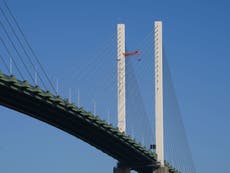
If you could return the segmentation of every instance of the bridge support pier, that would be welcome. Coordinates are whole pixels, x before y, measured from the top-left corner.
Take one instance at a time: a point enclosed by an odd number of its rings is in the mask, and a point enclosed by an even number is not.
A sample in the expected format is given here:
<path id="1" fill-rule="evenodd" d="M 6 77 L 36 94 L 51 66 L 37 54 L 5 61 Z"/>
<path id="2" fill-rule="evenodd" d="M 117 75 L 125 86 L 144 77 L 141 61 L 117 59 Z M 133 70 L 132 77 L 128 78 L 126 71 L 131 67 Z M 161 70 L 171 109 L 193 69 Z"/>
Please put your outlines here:
<path id="1" fill-rule="evenodd" d="M 166 167 L 162 167 L 158 168 L 158 169 L 153 172 L 155 173 L 169 173 L 168 168 Z"/>
<path id="2" fill-rule="evenodd" d="M 145 167 L 147 168 L 142 168 L 137 172 L 140 173 L 169 173 L 169 171 L 167 167 L 161 167 L 157 168 L 151 167 Z"/>

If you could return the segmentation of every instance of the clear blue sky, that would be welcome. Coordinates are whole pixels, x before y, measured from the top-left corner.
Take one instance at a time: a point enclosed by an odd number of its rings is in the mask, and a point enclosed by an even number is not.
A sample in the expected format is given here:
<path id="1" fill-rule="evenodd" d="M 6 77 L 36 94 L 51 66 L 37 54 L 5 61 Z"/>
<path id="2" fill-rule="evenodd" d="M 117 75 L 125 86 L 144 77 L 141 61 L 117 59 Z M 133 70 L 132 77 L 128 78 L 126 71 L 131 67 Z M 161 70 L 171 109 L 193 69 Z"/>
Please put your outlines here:
<path id="1" fill-rule="evenodd" d="M 70 78 L 73 69 L 85 60 L 76 57 L 83 57 L 95 51 L 115 30 L 116 24 L 122 22 L 126 24 L 130 43 L 137 41 L 151 31 L 154 20 L 162 20 L 164 24 L 164 43 L 167 53 L 176 91 L 184 121 L 193 156 L 198 173 L 230 172 L 228 167 L 230 151 L 230 140 L 229 133 L 230 111 L 229 106 L 230 94 L 229 90 L 230 86 L 229 69 L 230 59 L 229 43 L 230 37 L 230 25 L 229 21 L 230 15 L 230 3 L 226 0 L 215 0 L 209 1 L 205 0 L 183 1 L 126 0 L 107 1 L 67 0 L 44 0 L 36 1 L 22 0 L 18 1 L 8 0 L 9 4 L 43 63 L 50 74 L 59 77 L 67 87 L 74 85 Z M 24 173 L 54 173 L 99 172 L 106 173 L 111 172 L 116 163 L 113 159 L 92 147 L 69 135 L 36 120 L 4 108 L 0 107 L 1 112 L 0 121 L 0 172 L 9 173 L 17 172 Z"/>

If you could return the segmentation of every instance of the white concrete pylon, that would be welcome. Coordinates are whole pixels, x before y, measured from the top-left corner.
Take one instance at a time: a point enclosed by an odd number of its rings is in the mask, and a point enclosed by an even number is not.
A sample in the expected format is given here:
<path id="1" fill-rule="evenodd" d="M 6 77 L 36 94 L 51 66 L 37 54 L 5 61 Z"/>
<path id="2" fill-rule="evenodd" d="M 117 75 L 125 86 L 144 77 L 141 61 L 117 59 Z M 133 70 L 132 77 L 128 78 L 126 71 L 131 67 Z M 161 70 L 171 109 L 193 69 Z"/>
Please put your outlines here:
<path id="1" fill-rule="evenodd" d="M 117 27 L 117 72 L 118 80 L 117 78 L 118 96 L 118 127 L 121 133 L 126 131 L 126 101 L 125 97 L 126 93 L 125 84 L 125 55 L 124 57 L 125 49 L 125 25 L 123 24 L 118 24 Z"/>
<path id="2" fill-rule="evenodd" d="M 155 37 L 155 125 L 156 147 L 156 151 L 158 158 L 159 163 L 160 161 L 161 167 L 164 167 L 164 136 L 163 117 L 163 57 L 162 38 L 162 23 L 161 21 L 157 21 L 156 20 L 154 29 Z"/>

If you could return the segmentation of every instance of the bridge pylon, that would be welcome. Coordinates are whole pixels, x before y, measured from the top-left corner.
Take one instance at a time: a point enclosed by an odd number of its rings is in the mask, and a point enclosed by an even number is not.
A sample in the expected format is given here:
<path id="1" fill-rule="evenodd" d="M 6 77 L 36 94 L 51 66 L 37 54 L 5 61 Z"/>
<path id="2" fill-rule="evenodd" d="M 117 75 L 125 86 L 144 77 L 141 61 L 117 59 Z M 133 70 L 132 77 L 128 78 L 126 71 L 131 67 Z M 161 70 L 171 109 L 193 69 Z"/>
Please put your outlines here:
<path id="1" fill-rule="evenodd" d="M 158 168 L 155 172 L 154 170 L 154 173 L 169 173 L 169 171 L 167 167 L 162 167 Z"/>
<path id="2" fill-rule="evenodd" d="M 155 52 L 155 102 L 155 128 L 156 144 L 156 148 L 157 160 L 160 164 L 160 167 L 153 173 L 168 173 L 168 169 L 169 168 L 165 167 L 164 161 L 164 131 L 163 104 L 163 52 L 162 25 L 162 21 L 155 21 L 154 26 L 154 30 L 155 36 L 154 34 Z"/>
<path id="3" fill-rule="evenodd" d="M 118 24 L 117 27 L 117 80 L 118 94 L 118 111 L 118 127 L 121 133 L 122 132 L 126 132 L 126 93 L 125 74 L 125 33 L 125 25 L 123 24 Z"/>
<path id="4" fill-rule="evenodd" d="M 163 136 L 164 138 L 163 121 L 163 57 L 162 34 L 162 21 L 156 21 L 154 25 L 155 41 L 155 113 L 156 119 L 155 117 L 156 135 L 156 143 L 157 163 L 151 164 L 153 163 L 143 163 L 137 164 L 135 163 L 129 164 L 125 162 L 118 162 L 117 166 L 113 168 L 113 173 L 131 173 L 131 170 L 135 170 L 139 173 L 169 173 L 168 168 L 164 164 L 164 143 Z M 126 90 L 125 86 L 126 86 L 125 82 L 126 78 L 125 67 L 125 24 L 118 24 L 117 27 L 117 80 L 118 108 L 117 106 L 118 112 L 118 128 L 120 132 L 126 132 Z"/>
<path id="5" fill-rule="evenodd" d="M 156 145 L 157 161 L 159 161 L 161 167 L 164 167 L 164 136 L 163 117 L 163 55 L 162 36 L 162 22 L 160 21 L 156 21 L 154 25 L 155 41 L 154 40 L 155 46 L 155 121 Z"/>

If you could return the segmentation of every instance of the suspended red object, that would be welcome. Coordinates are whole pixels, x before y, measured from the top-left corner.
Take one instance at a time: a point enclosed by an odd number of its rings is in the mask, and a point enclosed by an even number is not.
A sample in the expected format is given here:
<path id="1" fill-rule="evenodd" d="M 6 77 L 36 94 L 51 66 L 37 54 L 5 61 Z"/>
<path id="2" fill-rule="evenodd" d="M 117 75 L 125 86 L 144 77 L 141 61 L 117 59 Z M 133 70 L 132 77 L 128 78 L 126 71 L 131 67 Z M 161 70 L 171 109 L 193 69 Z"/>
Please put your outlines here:
<path id="1" fill-rule="evenodd" d="M 142 53 L 139 51 L 135 51 L 133 52 L 126 52 L 123 54 L 125 57 L 126 58 L 130 56 L 139 55 Z"/>

